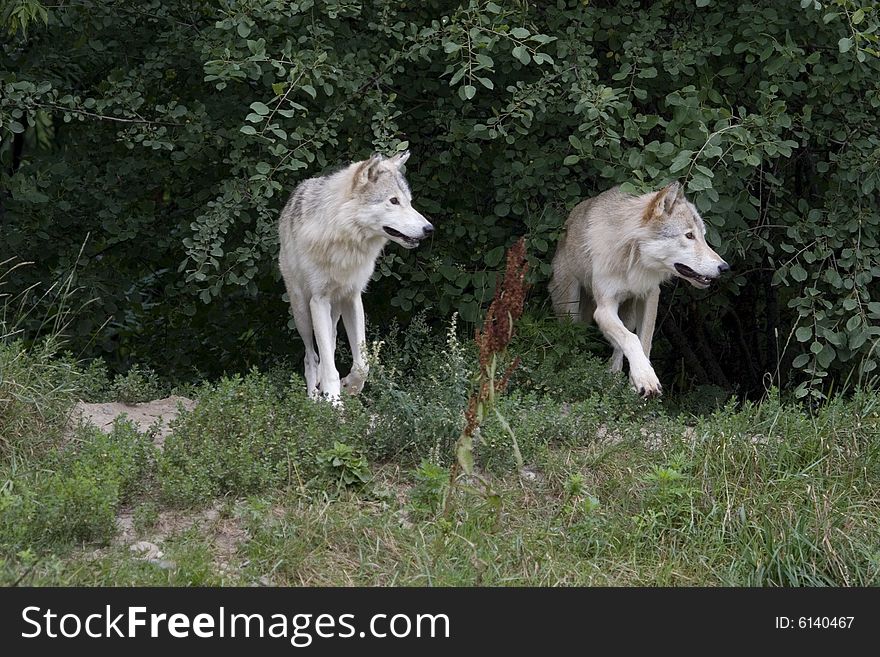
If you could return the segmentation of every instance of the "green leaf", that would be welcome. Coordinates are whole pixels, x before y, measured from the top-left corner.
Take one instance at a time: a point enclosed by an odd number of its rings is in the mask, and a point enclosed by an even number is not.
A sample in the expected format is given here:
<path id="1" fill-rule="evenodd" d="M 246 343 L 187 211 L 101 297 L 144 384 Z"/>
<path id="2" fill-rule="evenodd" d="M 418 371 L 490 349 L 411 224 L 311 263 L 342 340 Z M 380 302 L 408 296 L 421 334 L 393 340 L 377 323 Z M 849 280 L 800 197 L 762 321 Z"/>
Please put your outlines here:
<path id="1" fill-rule="evenodd" d="M 567 166 L 574 165 L 580 161 L 580 156 L 575 154 L 571 155 L 564 157 L 563 164 Z"/>
<path id="2" fill-rule="evenodd" d="M 251 27 L 245 22 L 240 22 L 237 27 L 237 31 L 240 37 L 245 38 L 249 36 L 251 32 Z"/>
<path id="3" fill-rule="evenodd" d="M 841 53 L 846 53 L 852 48 L 853 44 L 853 38 L 843 37 L 838 42 L 838 48 Z"/>
<path id="4" fill-rule="evenodd" d="M 806 342 L 812 337 L 813 333 L 811 326 L 801 326 L 796 330 L 795 335 L 796 339 L 800 342 Z"/>
<path id="5" fill-rule="evenodd" d="M 256 164 L 255 168 L 257 172 L 264 175 L 270 173 L 268 172 L 272 169 L 268 163 L 261 161 Z"/>
<path id="6" fill-rule="evenodd" d="M 496 267 L 501 261 L 505 252 L 504 246 L 500 246 L 494 248 L 486 253 L 483 260 L 488 267 Z"/>
<path id="7" fill-rule="evenodd" d="M 791 267 L 790 272 L 793 279 L 798 282 L 802 282 L 806 280 L 807 276 L 806 270 L 798 263 L 797 263 Z"/>
<path id="8" fill-rule="evenodd" d="M 524 39 L 529 37 L 530 31 L 524 28 L 520 27 L 516 27 L 511 30 L 511 35 L 518 39 Z"/>
<path id="9" fill-rule="evenodd" d="M 688 183 L 687 187 L 689 191 L 697 192 L 707 190 L 712 188 L 712 183 L 710 178 L 701 173 L 695 173 Z"/>
<path id="10" fill-rule="evenodd" d="M 817 355 L 817 362 L 823 369 L 827 369 L 835 359 L 837 355 L 836 351 L 832 345 L 826 343 Z"/>
<path id="11" fill-rule="evenodd" d="M 257 101 L 252 103 L 250 107 L 253 111 L 260 115 L 266 115 L 270 113 L 270 108 L 262 102 Z"/>
<path id="12" fill-rule="evenodd" d="M 256 134 L 256 130 L 253 126 L 249 125 L 245 125 L 240 128 L 240 132 L 247 135 L 254 135 Z"/>
<path id="13" fill-rule="evenodd" d="M 531 56 L 526 48 L 522 46 L 515 46 L 512 51 L 513 56 L 525 65 L 529 64 L 531 60 Z"/>
<path id="14" fill-rule="evenodd" d="M 675 157 L 671 163 L 669 169 L 670 173 L 674 173 L 683 170 L 690 164 L 693 153 L 691 150 L 681 150 Z"/>

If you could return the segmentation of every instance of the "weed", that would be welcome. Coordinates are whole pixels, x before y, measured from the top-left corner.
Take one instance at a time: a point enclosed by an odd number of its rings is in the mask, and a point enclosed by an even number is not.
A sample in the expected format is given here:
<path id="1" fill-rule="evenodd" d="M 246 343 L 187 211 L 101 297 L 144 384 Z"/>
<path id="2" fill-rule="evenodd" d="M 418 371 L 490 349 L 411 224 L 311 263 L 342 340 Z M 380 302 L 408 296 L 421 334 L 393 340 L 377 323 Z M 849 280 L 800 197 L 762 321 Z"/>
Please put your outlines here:
<path id="1" fill-rule="evenodd" d="M 125 375 L 116 375 L 110 387 L 110 393 L 112 397 L 121 402 L 131 404 L 150 401 L 163 395 L 158 375 L 151 368 L 133 365 Z"/>
<path id="2" fill-rule="evenodd" d="M 348 486 L 356 485 L 362 486 L 369 482 L 372 478 L 367 460 L 364 456 L 345 443 L 334 441 L 333 446 L 317 454 L 317 462 L 337 485 Z"/>

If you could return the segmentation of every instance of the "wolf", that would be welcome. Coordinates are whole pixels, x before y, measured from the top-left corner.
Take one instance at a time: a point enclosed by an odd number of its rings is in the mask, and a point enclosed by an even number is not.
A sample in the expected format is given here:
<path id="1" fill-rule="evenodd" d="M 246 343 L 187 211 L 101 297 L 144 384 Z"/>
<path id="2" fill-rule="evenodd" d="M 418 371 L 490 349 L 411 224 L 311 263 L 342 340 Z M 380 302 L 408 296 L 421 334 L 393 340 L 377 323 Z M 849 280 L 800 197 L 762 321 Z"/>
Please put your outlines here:
<path id="1" fill-rule="evenodd" d="M 687 200 L 680 183 L 674 182 L 656 192 L 640 195 L 630 195 L 615 187 L 576 205 L 569 216 L 552 262 L 552 275 L 549 287 L 555 314 L 560 317 L 589 323 L 593 318 L 614 349 L 610 364 L 610 371 L 621 371 L 624 355 L 629 363 L 630 382 L 636 391 L 646 397 L 661 395 L 662 387 L 649 360 L 660 294 L 660 285 L 673 277 L 681 278 L 697 288 L 704 289 L 731 267 L 706 243 L 704 223 L 695 206 Z"/>
<path id="2" fill-rule="evenodd" d="M 329 175 L 305 180 L 297 186 L 281 212 L 278 226 L 280 246 L 279 265 L 285 284 L 295 325 L 305 347 L 304 369 L 308 394 L 315 399 L 323 395 L 338 404 L 342 388 L 353 394 L 360 392 L 368 375 L 368 365 L 364 356 L 365 322 L 362 295 L 373 272 L 377 258 L 389 240 L 411 250 L 434 232 L 434 226 L 412 206 L 412 194 L 401 169 L 411 154 L 407 151 L 387 158 L 377 153 L 367 160 L 355 162 Z M 341 380 L 334 361 L 337 325 L 341 316 L 354 359 L 350 373 Z"/>

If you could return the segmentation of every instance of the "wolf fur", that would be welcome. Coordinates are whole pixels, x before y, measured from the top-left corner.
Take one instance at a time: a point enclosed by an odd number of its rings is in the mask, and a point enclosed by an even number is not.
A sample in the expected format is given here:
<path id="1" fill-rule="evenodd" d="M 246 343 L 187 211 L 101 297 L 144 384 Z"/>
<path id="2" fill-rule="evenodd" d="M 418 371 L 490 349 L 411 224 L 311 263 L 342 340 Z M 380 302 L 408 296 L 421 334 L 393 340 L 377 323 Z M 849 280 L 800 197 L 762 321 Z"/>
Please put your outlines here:
<path id="1" fill-rule="evenodd" d="M 611 371 L 621 371 L 624 355 L 629 363 L 630 381 L 636 391 L 645 396 L 661 395 L 662 387 L 649 360 L 660 294 L 660 284 L 676 276 L 703 290 L 730 267 L 706 242 L 704 223 L 695 206 L 687 200 L 679 183 L 675 182 L 657 192 L 635 196 L 624 193 L 617 187 L 580 203 L 571 211 L 552 263 L 550 289 L 554 310 L 558 317 L 590 322 L 593 318 L 614 349 L 610 364 Z"/>
<path id="2" fill-rule="evenodd" d="M 364 357 L 365 319 L 361 296 L 374 270 L 376 259 L 389 239 L 411 250 L 434 231 L 432 224 L 412 206 L 412 194 L 401 170 L 410 155 L 406 152 L 386 159 L 376 153 L 368 160 L 355 162 L 330 175 L 305 180 L 296 188 L 282 211 L 278 225 L 280 244 L 279 265 L 289 297 L 292 315 L 305 347 L 305 376 L 308 393 L 313 397 L 324 395 L 337 403 L 342 388 L 353 394 L 360 392 L 367 377 L 368 365 Z M 334 359 L 337 324 L 341 316 L 354 359 L 351 372 L 341 380 Z"/>

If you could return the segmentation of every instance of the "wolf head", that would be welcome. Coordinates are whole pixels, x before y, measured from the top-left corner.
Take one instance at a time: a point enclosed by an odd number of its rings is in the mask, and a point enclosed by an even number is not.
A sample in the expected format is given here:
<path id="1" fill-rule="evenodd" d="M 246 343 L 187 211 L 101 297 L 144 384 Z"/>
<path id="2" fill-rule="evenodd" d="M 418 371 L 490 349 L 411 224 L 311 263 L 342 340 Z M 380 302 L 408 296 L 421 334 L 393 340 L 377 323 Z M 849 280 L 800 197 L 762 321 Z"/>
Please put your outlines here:
<path id="1" fill-rule="evenodd" d="M 401 171 L 402 167 L 410 155 L 408 151 L 386 159 L 375 153 L 370 159 L 358 163 L 354 176 L 354 194 L 362 208 L 358 214 L 358 220 L 365 229 L 392 240 L 408 249 L 416 247 L 420 241 L 434 232 L 434 227 L 426 218 L 412 207 L 412 196 L 408 185 Z"/>
<path id="2" fill-rule="evenodd" d="M 695 206 L 686 199 L 683 190 L 678 182 L 674 182 L 654 194 L 642 220 L 654 230 L 655 237 L 641 245 L 642 257 L 659 270 L 678 276 L 698 288 L 705 289 L 719 276 L 731 268 L 705 241 L 705 225 Z"/>

